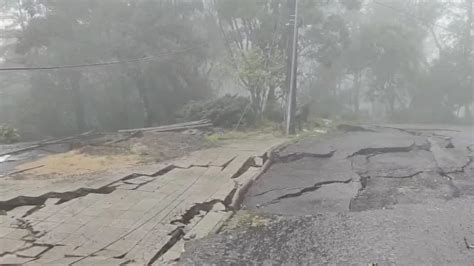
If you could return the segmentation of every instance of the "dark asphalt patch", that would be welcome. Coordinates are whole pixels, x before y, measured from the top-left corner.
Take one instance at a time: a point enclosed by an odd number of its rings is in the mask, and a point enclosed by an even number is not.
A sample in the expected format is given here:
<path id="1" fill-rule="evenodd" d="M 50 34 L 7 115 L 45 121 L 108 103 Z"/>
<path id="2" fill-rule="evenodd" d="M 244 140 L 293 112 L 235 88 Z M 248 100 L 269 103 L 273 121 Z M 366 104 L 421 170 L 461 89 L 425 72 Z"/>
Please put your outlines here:
<path id="1" fill-rule="evenodd" d="M 291 216 L 263 215 L 268 219 L 264 224 L 255 226 L 247 225 L 233 228 L 201 240 L 191 241 L 185 245 L 185 252 L 180 260 L 179 265 L 367 265 L 371 264 L 386 265 L 471 265 L 474 260 L 474 252 L 466 247 L 464 239 L 474 240 L 474 228 L 471 221 L 474 216 L 474 206 L 471 198 L 459 198 L 450 201 L 434 200 L 424 204 L 398 205 L 388 210 L 373 210 L 361 212 L 336 213 L 332 212 L 310 216 Z M 233 219 L 240 219 L 239 214 Z"/>
<path id="2" fill-rule="evenodd" d="M 333 132 L 324 137 L 303 139 L 279 151 L 279 155 L 297 159 L 275 164 L 248 190 L 243 208 L 260 216 L 268 217 L 268 221 L 260 226 L 249 225 L 226 229 L 224 233 L 189 243 L 179 263 L 186 265 L 216 264 L 221 265 L 322 265 L 330 264 L 341 265 L 395 264 L 406 265 L 471 265 L 474 260 L 474 253 L 464 239 L 474 240 L 474 204 L 474 170 L 473 153 L 474 133 L 473 128 L 435 129 L 367 127 L 375 132 L 355 130 L 344 132 Z M 326 154 L 334 150 L 334 154 L 325 158 L 306 156 L 299 157 L 295 154 Z M 239 211 L 230 224 L 239 224 Z"/>

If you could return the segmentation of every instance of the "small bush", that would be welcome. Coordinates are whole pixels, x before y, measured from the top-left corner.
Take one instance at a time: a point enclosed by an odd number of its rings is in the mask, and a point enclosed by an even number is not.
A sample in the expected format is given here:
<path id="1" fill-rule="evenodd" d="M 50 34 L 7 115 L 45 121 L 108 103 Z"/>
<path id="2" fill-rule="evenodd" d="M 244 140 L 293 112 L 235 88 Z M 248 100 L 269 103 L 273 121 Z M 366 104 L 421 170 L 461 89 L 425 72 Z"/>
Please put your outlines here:
<path id="1" fill-rule="evenodd" d="M 20 140 L 20 136 L 17 129 L 14 128 L 6 125 L 0 125 L 0 143 L 7 144 L 9 144 L 17 142 Z"/>
<path id="2" fill-rule="evenodd" d="M 180 120 L 186 121 L 190 121 L 204 119 L 210 119 L 215 126 L 227 128 L 232 128 L 237 124 L 242 116 L 242 120 L 239 127 L 248 127 L 254 125 L 256 116 L 250 105 L 249 99 L 239 96 L 227 95 L 217 99 L 204 102 L 192 102 L 184 106 L 179 113 Z"/>

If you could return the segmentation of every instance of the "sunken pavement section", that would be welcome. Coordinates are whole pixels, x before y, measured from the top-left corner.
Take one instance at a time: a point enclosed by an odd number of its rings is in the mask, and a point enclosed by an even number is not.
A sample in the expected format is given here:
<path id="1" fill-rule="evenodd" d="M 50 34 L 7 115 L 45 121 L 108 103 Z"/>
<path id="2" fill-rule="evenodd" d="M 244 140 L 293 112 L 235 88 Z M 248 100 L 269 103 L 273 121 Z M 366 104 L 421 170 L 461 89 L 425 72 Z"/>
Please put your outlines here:
<path id="1" fill-rule="evenodd" d="M 168 162 L 106 172 L 98 175 L 91 174 L 89 178 L 78 181 L 56 182 L 49 180 L 15 180 L 0 178 L 0 264 L 102 264 L 134 264 L 147 265 L 168 263 L 177 260 L 183 251 L 185 241 L 203 237 L 219 228 L 220 224 L 232 214 L 239 198 L 250 181 L 258 174 L 268 158 L 267 151 L 285 141 L 269 136 L 262 136 L 257 139 L 240 140 L 228 143 L 223 146 L 194 152 L 185 157 Z"/>
<path id="2" fill-rule="evenodd" d="M 243 203 L 245 208 L 262 212 L 288 215 L 315 214 L 321 211 L 360 211 L 385 208 L 401 203 L 420 203 L 429 198 L 451 199 L 464 195 L 472 195 L 474 190 L 472 175 L 474 156 L 472 149 L 473 133 L 472 128 L 449 129 L 397 127 L 385 126 L 368 126 L 364 127 L 340 125 L 337 132 L 333 132 L 322 138 L 307 138 L 276 151 L 274 162 L 270 168 L 250 189 Z"/>
<path id="3" fill-rule="evenodd" d="M 425 125 L 367 125 L 362 127 L 342 125 L 338 130 L 322 136 L 304 138 L 275 151 L 269 169 L 253 183 L 244 198 L 241 211 L 229 221 L 219 234 L 187 243 L 186 250 L 179 260 L 180 265 L 338 265 L 474 265 L 474 228 L 472 224 L 474 213 L 474 127 Z"/>

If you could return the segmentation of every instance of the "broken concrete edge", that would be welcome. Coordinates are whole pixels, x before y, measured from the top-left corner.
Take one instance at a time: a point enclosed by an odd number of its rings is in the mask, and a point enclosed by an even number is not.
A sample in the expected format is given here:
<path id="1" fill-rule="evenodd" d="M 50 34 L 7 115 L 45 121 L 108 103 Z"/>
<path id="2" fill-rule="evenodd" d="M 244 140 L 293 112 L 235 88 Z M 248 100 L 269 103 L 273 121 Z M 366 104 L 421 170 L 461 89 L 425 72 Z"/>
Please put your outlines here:
<path id="1" fill-rule="evenodd" d="M 221 232 L 222 228 L 224 227 L 226 222 L 230 220 L 235 214 L 235 211 L 231 211 L 233 212 L 227 212 L 223 218 L 219 221 L 209 233 L 209 235 L 217 234 Z"/>
<path id="2" fill-rule="evenodd" d="M 282 143 L 274 146 L 269 149 L 266 153 L 266 157 L 268 158 L 264 164 L 260 169 L 260 170 L 244 183 L 240 185 L 235 194 L 232 200 L 231 207 L 235 210 L 240 209 L 242 203 L 245 195 L 248 191 L 252 184 L 260 178 L 271 166 L 275 161 L 275 156 L 276 152 L 281 150 L 298 140 L 289 140 Z"/>
<path id="3" fill-rule="evenodd" d="M 248 191 L 252 184 L 260 178 L 271 166 L 274 162 L 275 153 L 283 149 L 298 140 L 291 139 L 276 145 L 270 148 L 264 155 L 268 158 L 258 172 L 256 173 L 244 183 L 239 185 L 232 197 L 231 205 L 229 206 L 232 211 L 228 211 L 224 217 L 219 221 L 216 224 L 211 231 L 209 231 L 208 235 L 218 234 L 229 220 L 235 215 L 236 211 L 240 209 L 242 203 L 245 195 Z"/>
<path id="4" fill-rule="evenodd" d="M 260 167 L 259 171 L 252 176 L 244 183 L 240 184 L 236 181 L 234 181 L 235 187 L 224 200 L 212 200 L 207 202 L 195 204 L 195 205 L 186 211 L 186 213 L 181 216 L 181 219 L 171 221 L 172 224 L 182 224 L 181 230 L 181 234 L 177 237 L 171 240 L 172 244 L 169 245 L 164 249 L 157 253 L 148 265 L 155 263 L 160 259 L 163 264 L 171 264 L 179 260 L 179 256 L 173 248 L 180 242 L 186 241 L 184 238 L 193 231 L 194 227 L 199 225 L 199 223 L 205 219 L 211 212 L 216 212 L 215 207 L 215 203 L 222 203 L 225 208 L 224 215 L 215 224 L 212 228 L 199 238 L 209 235 L 218 234 L 229 220 L 234 216 L 240 205 L 246 193 L 254 181 L 255 181 L 266 172 L 275 161 L 274 158 L 275 152 L 281 150 L 293 142 L 291 141 L 286 141 L 272 147 L 261 156 L 267 158 L 264 164 Z M 202 217 L 195 224 L 190 226 L 190 219 L 196 216 L 196 210 L 200 211 L 204 205 L 212 209 L 203 210 L 207 213 Z M 241 169 L 245 169 L 245 172 L 240 174 L 239 177 L 250 169 L 247 165 L 250 159 L 252 162 L 255 156 L 245 161 L 241 167 Z M 186 232 L 185 228 L 191 226 L 191 231 Z M 234 175 L 231 179 L 235 179 Z"/>
<path id="5" fill-rule="evenodd" d="M 52 198 L 59 199 L 54 205 L 60 205 L 74 199 L 86 196 L 89 194 L 109 194 L 118 189 L 121 183 L 127 184 L 128 181 L 141 177 L 147 177 L 156 178 L 162 176 L 175 169 L 187 169 L 203 167 L 204 168 L 214 166 L 212 165 L 194 165 L 192 164 L 186 167 L 170 164 L 166 165 L 162 164 L 158 169 L 151 174 L 136 172 L 132 173 L 117 179 L 97 188 L 81 187 L 74 190 L 68 190 L 60 192 L 52 191 L 36 196 L 26 196 L 22 195 L 4 201 L 0 201 L 0 216 L 18 207 L 27 206 L 32 206 L 32 209 L 26 212 L 27 213 L 21 217 L 24 218 L 32 214 L 42 208 L 47 200 Z M 149 180 L 136 185 L 135 188 L 127 190 L 135 190 L 154 180 Z M 235 158 L 235 157 L 220 166 L 216 165 L 215 167 L 222 167 L 222 170 L 229 165 Z"/>
<path id="6" fill-rule="evenodd" d="M 47 200 L 51 198 L 58 198 L 57 205 L 91 193 L 98 194 L 108 194 L 114 191 L 120 182 L 127 182 L 140 176 L 157 177 L 165 174 L 175 169 L 187 169 L 195 167 L 210 167 L 210 165 L 190 165 L 187 167 L 181 167 L 177 165 L 171 164 L 169 165 L 161 165 L 161 168 L 153 173 L 133 173 L 111 182 L 103 186 L 98 189 L 82 188 L 73 191 L 59 192 L 51 192 L 35 197 L 30 197 L 20 196 L 5 202 L 0 202 L 0 207 L 12 209 L 17 207 L 26 205 L 33 206 L 32 211 L 28 211 L 27 216 L 31 214 L 35 211 L 41 209 Z M 170 233 L 171 237 L 164 247 L 161 248 L 150 261 L 150 265 L 172 248 L 176 242 L 180 241 L 186 233 L 186 226 L 192 227 L 190 219 L 196 216 L 195 212 L 204 209 L 207 214 L 210 212 L 209 207 L 214 208 L 215 203 L 222 203 L 226 209 L 225 214 L 220 219 L 216 219 L 216 225 L 209 229 L 206 236 L 213 232 L 219 232 L 226 221 L 231 218 L 236 211 L 231 207 L 239 187 L 238 182 L 234 181 L 235 187 L 224 200 L 210 200 L 212 201 L 197 204 L 183 214 L 181 218 L 170 223 L 181 223 L 182 225 L 178 226 L 176 230 Z M 255 180 L 267 170 L 274 161 L 274 151 L 283 148 L 288 143 L 281 143 L 271 148 L 261 156 L 255 156 L 263 159 L 264 164 L 259 167 L 252 165 L 256 169 L 249 173 L 245 180 Z M 235 158 L 218 167 L 226 168 Z M 243 196 L 251 183 L 250 181 L 246 186 L 246 190 L 239 193 Z M 80 258 L 77 262 L 93 255 L 92 254 Z M 258 171 L 257 175 L 253 171 Z"/>

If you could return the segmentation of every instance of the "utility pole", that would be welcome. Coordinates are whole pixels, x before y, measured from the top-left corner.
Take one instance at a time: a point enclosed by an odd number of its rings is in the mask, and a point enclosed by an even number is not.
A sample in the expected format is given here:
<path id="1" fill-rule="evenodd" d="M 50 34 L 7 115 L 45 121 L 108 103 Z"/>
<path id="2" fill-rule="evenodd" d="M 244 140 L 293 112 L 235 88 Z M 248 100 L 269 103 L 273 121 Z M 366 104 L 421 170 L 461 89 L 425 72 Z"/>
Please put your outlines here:
<path id="1" fill-rule="evenodd" d="M 464 64 L 465 70 L 466 85 L 467 87 L 468 93 L 471 93 L 471 97 L 467 99 L 464 108 L 465 108 L 464 115 L 467 122 L 471 122 L 472 117 L 472 113 L 470 109 L 470 105 L 472 104 L 472 96 L 474 92 L 473 83 L 473 67 L 474 61 L 473 63 L 472 37 L 473 39 L 472 32 L 474 26 L 473 23 L 473 0 L 465 0 L 467 17 L 464 39 L 464 48 L 463 54 L 465 62 Z"/>
<path id="2" fill-rule="evenodd" d="M 288 47 L 287 51 L 288 55 L 287 66 L 287 81 L 289 88 L 287 99 L 286 135 L 295 134 L 295 124 L 296 102 L 297 76 L 297 60 L 298 38 L 298 0 L 288 0 L 289 14 L 290 14 L 288 28 L 289 26 L 289 31 Z"/>

